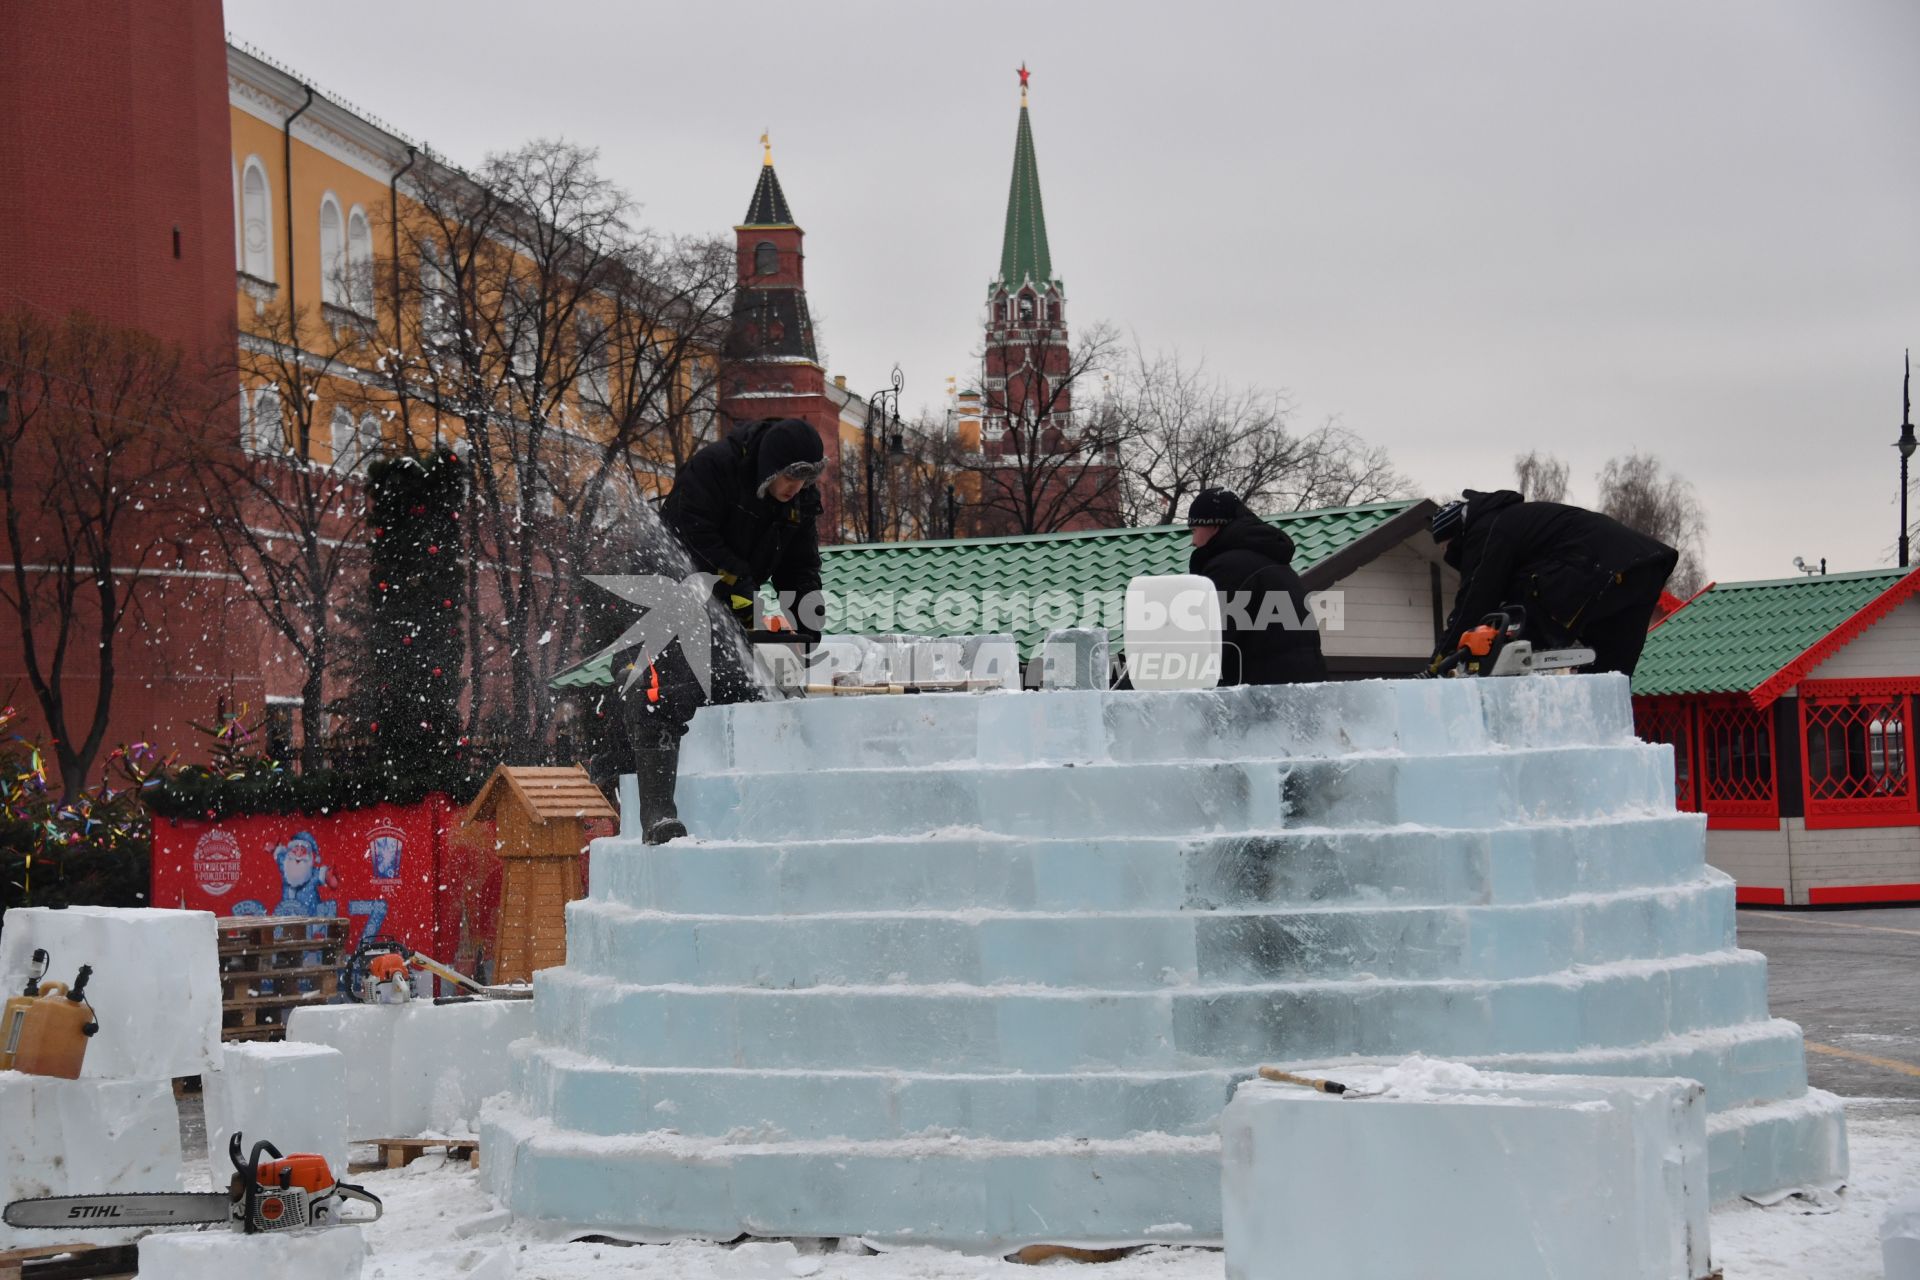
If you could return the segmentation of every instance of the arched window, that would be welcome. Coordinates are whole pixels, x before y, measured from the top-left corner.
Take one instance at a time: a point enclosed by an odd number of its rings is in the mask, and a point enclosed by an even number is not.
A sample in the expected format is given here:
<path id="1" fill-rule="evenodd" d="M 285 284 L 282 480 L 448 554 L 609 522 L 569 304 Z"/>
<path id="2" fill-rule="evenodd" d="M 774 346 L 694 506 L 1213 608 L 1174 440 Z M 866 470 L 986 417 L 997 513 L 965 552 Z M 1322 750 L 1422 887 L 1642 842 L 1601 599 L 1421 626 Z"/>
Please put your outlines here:
<path id="1" fill-rule="evenodd" d="M 257 453 L 276 455 L 286 453 L 287 445 L 278 390 L 270 385 L 256 391 L 252 398 L 252 411 L 247 420 L 248 428 L 245 433 L 245 446 Z"/>
<path id="2" fill-rule="evenodd" d="M 579 373 L 577 393 L 588 406 L 599 409 L 609 404 L 609 337 L 607 327 L 589 314 L 577 315 L 575 324 Z"/>
<path id="3" fill-rule="evenodd" d="M 343 287 L 346 263 L 343 219 L 336 199 L 329 193 L 322 198 L 319 218 L 321 293 L 323 303 L 338 306 L 343 305 L 345 296 Z"/>
<path id="4" fill-rule="evenodd" d="M 777 247 L 772 242 L 762 241 L 757 244 L 755 250 L 755 275 L 771 275 L 779 272 L 779 257 Z"/>
<path id="5" fill-rule="evenodd" d="M 379 420 L 372 412 L 361 415 L 358 426 L 358 436 L 360 455 L 355 463 L 356 469 L 364 471 L 372 461 L 383 445 L 383 435 Z"/>
<path id="6" fill-rule="evenodd" d="M 330 427 L 333 466 L 335 470 L 346 470 L 360 465 L 359 450 L 355 424 L 352 413 L 344 407 L 337 406 L 332 410 Z"/>
<path id="7" fill-rule="evenodd" d="M 245 237 L 241 206 L 241 191 L 238 160 L 233 158 L 232 163 L 233 197 L 233 222 L 236 271 L 245 271 L 245 259 L 244 255 Z M 244 401 L 244 387 L 242 393 Z"/>
<path id="8" fill-rule="evenodd" d="M 270 191 L 264 169 L 257 157 L 249 157 L 242 172 L 243 271 L 266 282 L 274 280 L 274 257 L 272 240 Z"/>
<path id="9" fill-rule="evenodd" d="M 446 264 L 447 258 L 444 249 L 434 240 L 424 240 L 420 247 L 421 322 L 424 334 L 433 346 L 449 345 L 457 335 L 459 314 L 454 289 L 454 279 Z"/>
<path id="10" fill-rule="evenodd" d="M 1033 295 L 1029 293 L 1021 293 L 1019 301 L 1019 318 L 1024 323 L 1031 323 L 1035 315 L 1035 305 Z"/>
<path id="11" fill-rule="evenodd" d="M 347 220 L 346 271 L 347 298 L 352 310 L 361 315 L 370 317 L 374 314 L 373 283 L 372 239 L 369 221 L 361 207 L 355 206 L 349 213 Z"/>

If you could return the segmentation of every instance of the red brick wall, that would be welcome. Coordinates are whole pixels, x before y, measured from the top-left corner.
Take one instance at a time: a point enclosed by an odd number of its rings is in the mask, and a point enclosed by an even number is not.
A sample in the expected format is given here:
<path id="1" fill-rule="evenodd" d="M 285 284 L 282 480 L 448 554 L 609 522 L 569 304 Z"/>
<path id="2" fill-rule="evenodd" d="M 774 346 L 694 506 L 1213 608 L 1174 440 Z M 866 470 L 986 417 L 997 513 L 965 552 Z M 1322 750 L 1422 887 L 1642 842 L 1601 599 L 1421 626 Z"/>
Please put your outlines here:
<path id="1" fill-rule="evenodd" d="M 221 0 L 103 0 L 83 5 L 0 0 L 0 307 L 28 306 L 54 321 L 79 308 L 119 325 L 140 328 L 212 364 L 209 386 L 224 391 L 220 362 L 231 362 L 234 350 L 234 243 L 226 48 Z M 210 716 L 218 696 L 261 704 L 263 649 L 256 621 L 225 580 L 199 550 L 190 524 L 170 534 L 177 551 L 162 562 L 173 576 L 148 579 L 123 633 L 107 748 L 128 740 L 150 739 L 166 749 L 198 743 L 186 722 Z M 39 731 L 15 614 L 0 608 L 0 696 L 18 706 Z M 77 734 L 84 734 L 99 676 L 89 643 L 82 636 L 63 684 Z"/>
<path id="2" fill-rule="evenodd" d="M 226 47 L 220 0 L 106 0 L 80 5 L 0 0 L 0 229 L 0 279 L 8 305 L 23 301 L 59 314 L 79 307 L 121 324 L 137 326 L 190 349 L 216 344 L 234 325 L 233 210 Z M 174 258 L 173 231 L 180 230 L 180 257 Z"/>

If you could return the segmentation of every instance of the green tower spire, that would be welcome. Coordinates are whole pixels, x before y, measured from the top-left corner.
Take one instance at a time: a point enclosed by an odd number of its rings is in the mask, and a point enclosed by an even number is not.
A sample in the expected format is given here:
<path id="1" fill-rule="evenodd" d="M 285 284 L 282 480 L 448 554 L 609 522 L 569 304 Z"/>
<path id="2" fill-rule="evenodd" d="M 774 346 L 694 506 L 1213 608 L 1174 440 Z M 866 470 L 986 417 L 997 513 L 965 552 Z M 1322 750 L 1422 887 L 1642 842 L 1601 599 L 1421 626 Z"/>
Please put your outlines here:
<path id="1" fill-rule="evenodd" d="M 998 285 L 1013 291 L 1028 279 L 1043 288 L 1060 286 L 1053 277 L 1037 163 L 1027 102 L 1027 72 L 1023 65 L 1021 69 L 1021 101 Z"/>

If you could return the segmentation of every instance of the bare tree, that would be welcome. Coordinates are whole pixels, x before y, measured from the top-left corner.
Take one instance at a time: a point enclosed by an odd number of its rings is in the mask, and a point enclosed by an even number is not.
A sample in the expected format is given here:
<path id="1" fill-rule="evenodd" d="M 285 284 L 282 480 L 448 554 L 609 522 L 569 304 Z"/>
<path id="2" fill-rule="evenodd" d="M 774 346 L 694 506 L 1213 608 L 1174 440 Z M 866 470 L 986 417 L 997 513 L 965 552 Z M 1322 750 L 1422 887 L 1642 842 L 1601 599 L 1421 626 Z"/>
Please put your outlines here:
<path id="1" fill-rule="evenodd" d="M 338 613 L 344 585 L 364 558 L 366 519 L 365 468 L 383 445 L 383 417 L 351 393 L 337 370 L 370 347 L 370 333 L 353 320 L 338 326 L 321 311 L 296 318 L 279 306 L 250 323 L 236 370 L 243 396 L 240 439 L 208 440 L 193 470 L 215 553 L 242 585 L 245 598 L 286 645 L 301 669 L 302 769 L 319 768 L 326 743 L 328 681 L 341 665 L 343 636 L 349 631 Z"/>
<path id="2" fill-rule="evenodd" d="M 876 533 L 868 531 L 864 458 L 857 453 L 843 454 L 839 496 L 840 525 L 843 541 L 912 540 L 956 537 L 970 531 L 970 507 L 964 496 L 969 490 L 970 460 L 947 416 L 924 416 L 901 424 L 899 453 L 892 452 L 886 439 L 876 433 L 880 526 Z"/>
<path id="3" fill-rule="evenodd" d="M 168 551 L 179 539 L 186 443 L 202 438 L 220 408 L 184 354 L 141 331 L 118 328 L 78 313 L 54 323 L 23 307 L 0 317 L 0 392 L 8 409 L 0 419 L 0 502 L 11 563 L 0 583 L 0 599 L 11 613 L 27 679 L 51 740 L 66 798 L 83 789 L 108 732 L 126 631 L 153 576 L 186 553 Z"/>
<path id="4" fill-rule="evenodd" d="M 1516 455 L 1514 463 L 1517 486 L 1526 500 L 1560 503 L 1566 502 L 1569 489 L 1569 469 L 1566 463 L 1550 454 L 1530 451 L 1524 455 Z"/>
<path id="5" fill-rule="evenodd" d="M 1599 493 L 1598 509 L 1607 515 L 1680 551 L 1680 561 L 1669 579 L 1668 589 L 1683 597 L 1693 595 L 1704 583 L 1702 546 L 1707 526 L 1705 513 L 1690 483 L 1680 476 L 1666 472 L 1657 456 L 1636 453 L 1609 460 L 1597 477 Z"/>
<path id="6" fill-rule="evenodd" d="M 1352 505 L 1398 496 L 1407 487 L 1384 453 L 1332 421 L 1303 435 L 1290 430 L 1288 403 L 1283 393 L 1231 386 L 1208 374 L 1203 363 L 1186 364 L 1177 354 L 1150 355 L 1136 346 L 1113 400 L 1114 412 L 1120 416 L 1127 516 L 1132 524 L 1170 524 L 1191 498 L 1208 487 L 1232 490 L 1256 511 L 1277 511 Z"/>
<path id="7" fill-rule="evenodd" d="M 651 519 L 642 502 L 711 430 L 718 352 L 734 285 L 733 257 L 712 241 L 675 241 L 634 232 L 629 195 L 598 173 L 594 151 L 562 142 L 540 141 L 492 157 L 473 175 L 430 160 L 416 171 L 413 209 L 395 230 L 401 247 L 389 285 L 402 318 L 379 364 L 379 388 L 408 442 L 462 438 L 474 465 L 471 499 L 469 726 L 486 721 L 528 751 L 545 740 L 554 707 L 546 682 L 572 655 L 580 628 L 577 574 L 592 544 L 614 520 Z M 505 698 L 488 697 L 492 660 L 505 667 Z"/>
<path id="8" fill-rule="evenodd" d="M 1035 317 L 994 342 L 994 352 L 1005 363 L 1002 370 L 989 365 L 981 449 L 963 464 L 975 484 L 977 517 L 988 530 L 1029 534 L 1052 532 L 1087 522 L 1111 528 L 1123 518 L 1119 459 L 1129 425 L 1105 392 L 1105 380 L 1120 347 L 1112 326 L 1096 324 L 1068 346 L 1064 322 Z"/>

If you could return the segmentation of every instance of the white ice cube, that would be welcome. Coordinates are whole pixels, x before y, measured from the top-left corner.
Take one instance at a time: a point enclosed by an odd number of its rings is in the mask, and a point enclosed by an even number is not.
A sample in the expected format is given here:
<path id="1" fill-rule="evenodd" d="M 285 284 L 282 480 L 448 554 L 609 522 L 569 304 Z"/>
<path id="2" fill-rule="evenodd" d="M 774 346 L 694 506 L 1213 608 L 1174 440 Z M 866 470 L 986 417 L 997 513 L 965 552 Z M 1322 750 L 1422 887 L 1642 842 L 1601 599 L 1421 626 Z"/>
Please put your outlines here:
<path id="1" fill-rule="evenodd" d="M 337 1049 L 321 1045 L 290 1041 L 230 1044 L 223 1048 L 221 1069 L 203 1076 L 208 1158 L 214 1187 L 225 1187 L 233 1172 L 228 1146 L 230 1134 L 242 1135 L 243 1155 L 262 1139 L 269 1141 L 284 1154 L 312 1153 L 324 1156 L 337 1176 L 345 1175 L 348 1157 L 348 1074 L 346 1057 Z"/>
<path id="2" fill-rule="evenodd" d="M 182 1161 L 177 1112 L 169 1080 L 130 1081 L 62 1080 L 7 1071 L 0 1076 L 0 1203 L 49 1196 L 178 1190 Z M 50 1242 L 47 1232 L 0 1225 L 0 1249 Z M 74 1237 L 96 1245 L 131 1239 L 137 1231 L 90 1231 Z"/>
<path id="3" fill-rule="evenodd" d="M 1896 1201 L 1885 1214 L 1880 1229 L 1885 1280 L 1920 1280 L 1920 1192 L 1913 1192 Z"/>
<path id="4" fill-rule="evenodd" d="M 1223 1219 L 1228 1280 L 1277 1280 L 1284 1276 L 1337 1276 L 1360 1280 L 1419 1275 L 1424 1280 L 1484 1280 L 1488 1277 L 1551 1276 L 1558 1280 L 1695 1280 L 1709 1273 L 1705 1090 L 1693 1080 L 1495 1075 L 1452 1063 L 1412 1058 L 1398 1067 L 1297 1068 L 1298 1075 L 1335 1078 L 1357 1091 L 1386 1088 L 1385 1096 L 1354 1098 L 1258 1081 L 1241 1086 L 1223 1116 Z"/>
<path id="5" fill-rule="evenodd" d="M 1214 688 L 1221 675 L 1222 613 L 1218 594 L 1209 578 L 1190 575 L 1137 576 L 1130 581 L 1125 595 L 1124 630 L 1129 679 L 1135 690 L 1193 690 Z"/>
<path id="6" fill-rule="evenodd" d="M 361 1227 L 351 1225 L 279 1234 L 245 1234 L 228 1231 L 155 1233 L 139 1241 L 139 1280 L 277 1280 L 358 1280 L 367 1251 Z"/>
<path id="7" fill-rule="evenodd" d="M 101 1028 L 88 1043 L 81 1076 L 88 1079 L 170 1079 L 211 1070 L 220 1046 L 222 998 L 214 916 L 203 911 L 75 906 L 66 908 L 15 908 L 7 911 L 0 935 L 0 989 L 10 996 L 21 992 L 35 948 L 48 950 L 51 964 L 46 979 L 70 983 L 82 964 L 93 968 L 86 995 Z"/>

